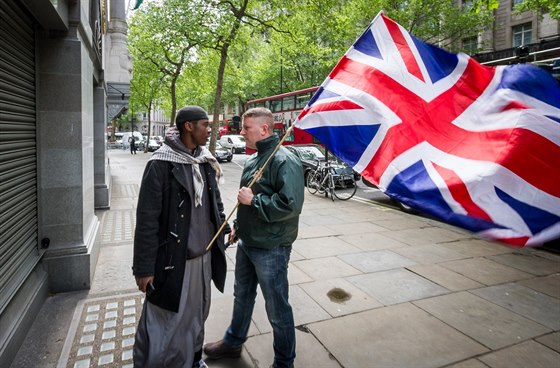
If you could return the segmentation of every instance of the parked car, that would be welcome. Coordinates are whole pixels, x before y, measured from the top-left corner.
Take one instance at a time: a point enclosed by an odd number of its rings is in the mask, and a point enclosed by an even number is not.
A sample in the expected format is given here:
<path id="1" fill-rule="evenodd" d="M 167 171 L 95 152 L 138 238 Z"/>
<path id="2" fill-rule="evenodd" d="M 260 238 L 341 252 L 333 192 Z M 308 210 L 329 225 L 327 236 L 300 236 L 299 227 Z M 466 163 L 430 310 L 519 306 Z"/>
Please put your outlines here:
<path id="1" fill-rule="evenodd" d="M 307 175 L 316 169 L 319 162 L 324 162 L 326 159 L 325 150 L 322 146 L 315 144 L 298 144 L 285 146 L 285 147 L 296 155 L 301 160 L 304 171 L 304 179 L 307 183 Z M 349 166 L 331 153 L 328 153 L 330 165 L 334 168 L 336 174 L 353 174 L 356 181 L 360 180 L 360 175 Z"/>
<path id="2" fill-rule="evenodd" d="M 162 145 L 164 140 L 163 137 L 159 136 L 152 136 L 148 139 L 153 140 L 157 141 L 155 142 L 157 143 L 161 146 Z"/>
<path id="3" fill-rule="evenodd" d="M 409 213 L 414 214 L 418 213 L 415 209 L 391 197 L 391 201 L 395 203 L 399 208 L 405 212 Z M 362 182 L 367 186 L 373 188 L 379 188 L 375 184 L 371 182 L 364 177 L 362 175 Z"/>
<path id="4" fill-rule="evenodd" d="M 231 162 L 233 157 L 233 153 L 232 150 L 225 147 L 219 142 L 216 142 L 216 146 L 214 155 L 219 162 L 225 162 L 223 161 Z"/>
<path id="5" fill-rule="evenodd" d="M 246 148 L 246 145 L 244 137 L 240 135 L 223 135 L 220 139 L 219 141 L 224 147 L 229 148 L 235 153 L 244 153 Z"/>
<path id="6" fill-rule="evenodd" d="M 161 147 L 161 144 L 159 143 L 154 139 L 150 139 L 148 142 L 147 150 L 150 152 L 154 152 L 155 151 Z"/>

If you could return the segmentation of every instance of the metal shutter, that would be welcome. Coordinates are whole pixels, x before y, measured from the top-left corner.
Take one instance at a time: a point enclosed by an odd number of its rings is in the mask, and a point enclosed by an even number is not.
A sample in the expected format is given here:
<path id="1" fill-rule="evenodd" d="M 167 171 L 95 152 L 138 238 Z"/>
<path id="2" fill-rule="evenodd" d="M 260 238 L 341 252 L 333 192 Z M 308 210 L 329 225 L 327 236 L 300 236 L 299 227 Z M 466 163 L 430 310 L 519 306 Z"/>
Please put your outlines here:
<path id="1" fill-rule="evenodd" d="M 35 84 L 35 36 L 33 19 L 20 4 L 10 0 L 1 0 L 0 5 L 0 78 L 0 314 L 3 311 L 39 260 L 38 241 L 37 206 L 36 107 Z"/>

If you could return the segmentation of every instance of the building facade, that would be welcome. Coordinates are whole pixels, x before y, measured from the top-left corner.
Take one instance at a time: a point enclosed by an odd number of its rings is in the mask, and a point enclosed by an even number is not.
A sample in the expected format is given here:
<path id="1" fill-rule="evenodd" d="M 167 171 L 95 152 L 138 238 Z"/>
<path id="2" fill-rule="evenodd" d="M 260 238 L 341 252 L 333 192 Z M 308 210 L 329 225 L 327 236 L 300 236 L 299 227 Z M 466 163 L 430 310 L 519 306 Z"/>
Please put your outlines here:
<path id="1" fill-rule="evenodd" d="M 464 49 L 475 51 L 473 57 L 479 61 L 489 65 L 508 64 L 521 62 L 545 63 L 560 58 L 560 22 L 551 18 L 549 14 L 544 14 L 528 11 L 518 14 L 514 14 L 514 7 L 524 0 L 499 0 L 499 6 L 494 12 L 494 22 L 492 28 L 476 36 L 464 39 L 463 44 Z M 529 54 L 520 61 L 519 54 L 522 46 L 526 47 L 525 52 Z"/>
<path id="2" fill-rule="evenodd" d="M 151 111 L 149 118 L 147 113 L 141 113 L 139 117 L 139 125 L 138 130 L 145 136 L 159 136 L 164 137 L 166 128 L 169 126 L 169 117 L 165 114 L 163 110 L 157 108 Z"/>
<path id="3" fill-rule="evenodd" d="M 0 5 L 0 259 L 0 361 L 10 364 L 48 294 L 89 289 L 97 261 L 99 220 L 95 213 L 96 209 L 108 207 L 111 187 L 106 150 L 106 127 L 109 114 L 104 47 L 108 23 L 113 15 L 119 17 L 124 9 L 124 0 L 61 0 L 57 1 L 1 0 Z M 118 99 L 124 102 L 128 97 L 119 92 Z M 115 80 L 126 86 L 126 77 Z"/>

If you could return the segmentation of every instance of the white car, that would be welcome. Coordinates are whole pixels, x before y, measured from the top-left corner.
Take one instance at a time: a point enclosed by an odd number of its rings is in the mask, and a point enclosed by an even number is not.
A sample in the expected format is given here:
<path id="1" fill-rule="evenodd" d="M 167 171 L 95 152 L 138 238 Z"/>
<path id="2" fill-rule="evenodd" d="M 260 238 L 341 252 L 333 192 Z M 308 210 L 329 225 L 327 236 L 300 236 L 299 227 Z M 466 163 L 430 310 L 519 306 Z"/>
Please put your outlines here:
<path id="1" fill-rule="evenodd" d="M 221 145 L 232 150 L 235 153 L 244 153 L 245 151 L 246 145 L 244 137 L 240 135 L 223 135 L 220 139 L 220 141 Z"/>

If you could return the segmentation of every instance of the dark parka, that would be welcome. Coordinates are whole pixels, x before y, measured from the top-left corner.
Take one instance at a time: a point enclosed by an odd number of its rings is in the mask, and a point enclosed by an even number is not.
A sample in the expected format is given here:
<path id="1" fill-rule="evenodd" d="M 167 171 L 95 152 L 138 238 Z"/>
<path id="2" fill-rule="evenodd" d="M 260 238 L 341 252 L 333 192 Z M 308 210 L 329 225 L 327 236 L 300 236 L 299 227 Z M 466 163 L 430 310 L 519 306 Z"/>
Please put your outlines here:
<path id="1" fill-rule="evenodd" d="M 260 179 L 255 182 L 252 188 L 254 195 L 251 205 L 239 205 L 237 213 L 236 234 L 247 246 L 265 249 L 269 249 L 279 246 L 290 246 L 297 239 L 299 218 L 304 200 L 304 179 L 301 161 L 292 153 L 284 147 L 280 147 L 274 156 L 267 164 Z M 257 152 L 250 156 L 245 164 L 241 179 L 240 187 L 247 186 L 259 168 L 263 166 L 279 142 L 279 138 L 274 134 L 256 143 Z"/>
<path id="2" fill-rule="evenodd" d="M 133 274 L 138 277 L 153 276 L 155 291 L 146 297 L 151 303 L 168 310 L 178 312 L 187 255 L 187 245 L 190 221 L 191 197 L 187 191 L 187 179 L 181 164 L 157 160 L 150 160 L 145 169 L 139 195 L 134 242 Z M 201 172 L 205 177 L 205 190 L 209 190 L 211 225 L 216 231 L 225 220 L 223 205 L 217 185 L 214 169 L 206 162 L 200 165 Z M 226 271 L 224 235 L 230 232 L 230 226 L 226 225 L 223 231 L 212 246 L 211 252 L 212 278 L 217 289 L 223 293 Z"/>

